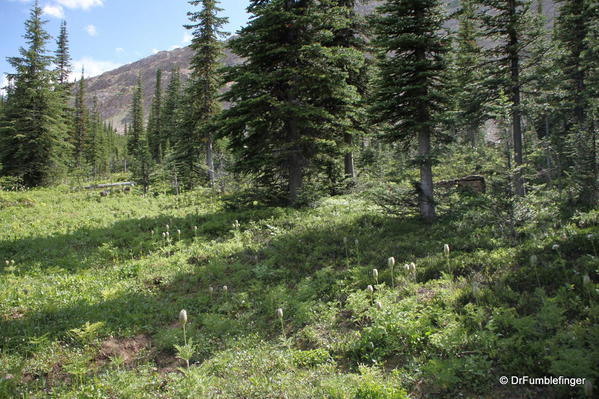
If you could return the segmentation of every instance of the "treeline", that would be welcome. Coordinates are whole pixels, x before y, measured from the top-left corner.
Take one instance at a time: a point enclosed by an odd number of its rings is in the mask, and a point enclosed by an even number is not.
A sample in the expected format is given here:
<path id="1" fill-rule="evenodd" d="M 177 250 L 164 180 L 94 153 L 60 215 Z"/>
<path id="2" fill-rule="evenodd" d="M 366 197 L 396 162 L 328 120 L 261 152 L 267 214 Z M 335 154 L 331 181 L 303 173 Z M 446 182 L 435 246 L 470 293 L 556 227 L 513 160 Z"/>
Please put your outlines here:
<path id="1" fill-rule="evenodd" d="M 382 0 L 373 16 L 365 18 L 356 13 L 356 0 L 252 0 L 248 9 L 250 22 L 225 44 L 243 61 L 237 66 L 222 68 L 225 33 L 221 31 L 226 21 L 216 0 L 193 0 L 188 28 L 193 32 L 191 78 L 183 85 L 177 71 L 172 71 L 167 90 L 163 89 L 159 70 L 148 123 L 144 121 L 141 81 L 136 89 L 132 109 L 132 123 L 127 128 L 127 147 L 134 176 L 146 189 L 157 179 L 171 180 L 178 189 L 190 189 L 199 185 L 222 186 L 225 181 L 243 182 L 251 195 L 263 201 L 296 205 L 315 195 L 341 193 L 359 182 L 363 171 L 382 168 L 381 148 L 391 149 L 394 157 L 402 158 L 401 168 L 417 167 L 421 178 L 413 185 L 421 215 L 430 222 L 436 215 L 433 166 L 446 161 L 449 146 L 487 147 L 484 124 L 494 120 L 505 155 L 511 196 L 522 197 L 535 185 L 568 187 L 578 204 L 591 205 L 597 201 L 597 157 L 596 144 L 599 78 L 599 8 L 593 0 L 559 0 L 559 15 L 552 25 L 544 18 L 542 0 L 462 0 L 458 11 L 449 16 L 441 0 Z M 3 124 L 3 141 L 18 136 L 34 127 L 10 125 Z M 4 154 L 5 171 L 23 171 L 31 162 L 20 157 L 19 163 Z M 65 141 L 51 128 L 46 135 L 55 154 L 63 150 Z M 31 47 L 24 55 L 36 53 L 34 22 L 35 13 L 28 25 Z M 17 103 L 18 78 L 8 100 L 15 110 L 26 105 Z M 40 170 L 53 166 L 51 152 L 46 151 Z M 46 75 L 22 82 L 43 87 Z M 31 56 L 26 62 L 38 63 L 45 59 Z M 23 69 L 24 62 L 13 60 L 16 70 Z M 60 90 L 47 90 L 48 97 L 57 96 Z M 448 28 L 448 20 L 458 21 L 455 29 Z M 47 119 L 48 127 L 60 125 Z"/>
<path id="2" fill-rule="evenodd" d="M 252 191 L 263 200 L 297 204 L 307 192 L 316 188 L 334 194 L 353 184 L 356 178 L 356 153 L 362 157 L 366 148 L 374 143 L 388 143 L 420 170 L 420 180 L 414 185 L 421 214 L 427 221 L 436 218 L 432 166 L 443 161 L 447 143 L 463 146 L 485 146 L 483 124 L 492 119 L 499 127 L 501 144 L 505 144 L 512 196 L 524 196 L 536 173 L 548 177 L 548 183 L 572 186 L 579 204 L 594 204 L 597 198 L 597 158 L 596 145 L 598 72 L 598 6 L 591 0 L 562 0 L 559 5 L 560 12 L 552 30 L 543 14 L 543 2 L 523 0 L 462 0 L 459 10 L 449 17 L 439 0 L 385 0 L 368 20 L 355 13 L 356 0 L 289 0 L 251 1 L 249 9 L 252 19 L 227 45 L 244 61 L 239 65 L 221 69 L 217 62 L 222 56 L 222 24 L 216 0 L 190 1 L 201 10 L 191 14 L 193 37 L 192 77 L 180 95 L 169 94 L 171 108 L 165 110 L 158 85 L 146 140 L 152 160 L 160 164 L 168 146 L 170 167 L 186 187 L 215 182 L 214 145 L 220 158 L 230 161 L 225 169 L 250 178 Z M 456 30 L 446 28 L 450 17 L 458 21 Z M 133 127 L 132 141 L 138 142 L 138 129 Z M 219 109 L 220 100 L 231 105 L 225 110 Z M 158 127 L 169 116 L 169 128 Z"/>
<path id="3" fill-rule="evenodd" d="M 89 178 L 120 170 L 125 167 L 125 141 L 110 124 L 102 121 L 97 104 L 97 99 L 93 99 L 93 105 L 90 110 L 87 106 L 85 79 L 82 74 L 81 80 L 74 85 L 68 81 L 72 71 L 66 22 L 62 22 L 54 53 L 50 52 L 47 47 L 51 37 L 44 29 L 43 12 L 37 0 L 25 25 L 26 29 L 24 37 L 28 47 L 20 49 L 19 57 L 10 57 L 8 61 L 14 69 L 14 73 L 8 75 L 8 85 L 0 102 L 0 175 L 14 178 L 18 182 L 28 186 L 49 185 L 68 175 Z"/>

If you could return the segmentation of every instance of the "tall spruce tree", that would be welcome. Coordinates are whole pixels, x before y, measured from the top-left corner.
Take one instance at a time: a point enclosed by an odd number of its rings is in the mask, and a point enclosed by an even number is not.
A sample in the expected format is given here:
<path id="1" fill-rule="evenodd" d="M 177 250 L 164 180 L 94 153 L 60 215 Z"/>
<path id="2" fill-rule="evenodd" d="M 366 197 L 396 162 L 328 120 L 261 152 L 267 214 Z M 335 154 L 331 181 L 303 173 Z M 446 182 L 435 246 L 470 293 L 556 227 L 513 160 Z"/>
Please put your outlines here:
<path id="1" fill-rule="evenodd" d="M 133 179 L 142 186 L 145 194 L 151 182 L 151 177 L 153 164 L 150 152 L 146 133 L 144 127 L 143 90 L 141 76 L 139 76 L 137 85 L 134 91 L 131 113 L 132 113 L 132 123 L 129 132 L 127 147 L 131 162 L 131 170 L 133 174 Z"/>
<path id="2" fill-rule="evenodd" d="M 132 101 L 131 116 L 132 121 L 128 130 L 128 141 L 127 148 L 130 156 L 135 157 L 140 148 L 139 144 L 142 137 L 145 133 L 144 125 L 143 94 L 143 88 L 141 78 L 141 76 L 138 76 L 136 87 L 134 88 Z"/>
<path id="3" fill-rule="evenodd" d="M 159 136 L 160 144 L 163 149 L 163 154 L 171 150 L 177 141 L 179 124 L 179 112 L 181 104 L 181 79 L 179 69 L 173 69 L 171 72 L 171 76 L 166 90 L 164 102 L 162 106 L 161 113 L 162 121 Z"/>
<path id="4" fill-rule="evenodd" d="M 477 143 L 479 130 L 485 119 L 484 105 L 488 100 L 486 93 L 482 86 L 484 79 L 484 71 L 481 67 L 483 60 L 482 49 L 478 42 L 480 34 L 476 16 L 476 0 L 462 0 L 460 9 L 457 16 L 458 22 L 458 30 L 454 40 L 453 63 L 454 96 L 455 104 L 454 125 L 464 133 L 464 137 L 474 147 Z"/>
<path id="5" fill-rule="evenodd" d="M 514 173 L 514 191 L 516 195 L 521 196 L 525 195 L 525 186 L 523 176 L 524 157 L 522 115 L 522 91 L 523 83 L 522 74 L 528 58 L 527 50 L 539 38 L 537 29 L 530 30 L 529 27 L 536 28 L 530 2 L 529 0 L 478 0 L 480 19 L 482 23 L 481 35 L 491 43 L 490 47 L 485 51 L 486 61 L 490 67 L 485 71 L 488 75 L 487 85 L 497 98 L 499 98 L 499 91 L 504 91 L 508 96 L 511 106 L 510 113 L 515 172 Z"/>
<path id="6" fill-rule="evenodd" d="M 433 162 L 432 139 L 439 132 L 438 128 L 443 118 L 448 101 L 447 96 L 447 64 L 445 59 L 449 44 L 441 35 L 444 20 L 438 0 L 389 0 L 377 9 L 375 42 L 380 51 L 380 75 L 376 84 L 373 111 L 376 116 L 375 121 L 386 123 L 385 138 L 391 142 L 407 142 L 416 141 L 418 150 L 417 162 L 420 166 L 420 180 L 418 187 L 420 212 L 425 221 L 432 222 L 436 216 L 433 186 L 432 166 Z"/>
<path id="7" fill-rule="evenodd" d="M 340 125 L 349 125 L 349 113 L 344 111 L 338 113 L 332 112 L 336 108 L 341 109 L 359 97 L 356 87 L 348 84 L 347 68 L 357 67 L 342 60 L 344 49 L 331 43 L 336 27 L 331 21 L 340 15 L 332 1 L 290 0 L 267 1 L 251 1 L 249 11 L 253 16 L 249 24 L 239 32 L 239 36 L 230 41 L 230 48 L 246 62 L 228 70 L 227 80 L 234 83 L 223 98 L 233 104 L 229 110 L 224 111 L 222 119 L 222 132 L 230 138 L 230 148 L 236 156 L 235 172 L 254 175 L 258 184 L 268 187 L 271 195 L 292 204 L 297 204 L 308 173 L 316 173 L 320 158 L 338 154 Z"/>
<path id="8" fill-rule="evenodd" d="M 565 95 L 562 104 L 566 120 L 568 142 L 571 152 L 574 180 L 577 184 L 579 201 L 587 205 L 594 205 L 597 200 L 597 182 L 596 121 L 593 121 L 593 103 L 596 99 L 599 88 L 593 80 L 593 75 L 597 70 L 598 57 L 597 49 L 593 49 L 593 33 L 599 18 L 599 8 L 594 2 L 587 0 L 561 0 L 560 12 L 556 26 L 556 38 L 561 51 L 558 64 L 561 75 L 561 89 Z"/>
<path id="9" fill-rule="evenodd" d="M 68 34 L 66 21 L 62 21 L 60 28 L 60 32 L 57 41 L 57 49 L 55 53 L 56 60 L 55 61 L 58 75 L 57 79 L 60 86 L 68 86 L 68 82 L 69 76 L 71 72 L 71 60 L 69 46 Z"/>
<path id="10" fill-rule="evenodd" d="M 74 119 L 72 131 L 73 157 L 77 167 L 81 167 L 84 165 L 87 143 L 88 143 L 89 129 L 88 118 L 89 120 L 89 112 L 87 108 L 85 96 L 86 96 L 86 83 L 83 69 L 82 74 L 77 86 L 77 91 L 75 97 L 75 102 Z"/>
<path id="11" fill-rule="evenodd" d="M 366 129 L 366 117 L 365 113 L 371 66 L 366 57 L 367 45 L 366 39 L 367 29 L 365 18 L 356 12 L 357 0 L 337 0 L 332 3 L 340 8 L 334 31 L 333 45 L 347 49 L 342 60 L 350 65 L 347 78 L 346 83 L 355 87 L 358 97 L 352 99 L 344 109 L 347 113 L 352 122 L 350 126 L 344 126 L 342 135 L 344 146 L 344 170 L 346 178 L 355 179 L 356 173 L 354 156 L 355 144 L 358 137 L 363 136 Z M 361 3 L 367 3 L 367 0 Z"/>
<path id="12" fill-rule="evenodd" d="M 65 171 L 69 148 L 66 139 L 60 93 L 55 87 L 57 79 L 56 72 L 51 70 L 54 57 L 48 53 L 46 46 L 51 37 L 44 29 L 43 12 L 36 1 L 25 24 L 26 30 L 24 37 L 28 48 L 19 48 L 20 56 L 7 58 L 15 72 L 8 76 L 15 86 L 10 93 L 4 117 L 0 125 L 0 161 L 3 165 L 3 173 L 21 177 L 26 185 L 32 186 L 50 183 L 57 175 Z"/>
<path id="13" fill-rule="evenodd" d="M 156 81 L 154 95 L 152 101 L 148 122 L 147 132 L 150 151 L 154 160 L 161 163 L 163 155 L 163 149 L 160 135 L 162 128 L 162 88 L 161 84 L 162 76 L 162 72 L 159 68 L 156 72 Z"/>
<path id="14" fill-rule="evenodd" d="M 185 167 L 184 182 L 189 189 L 197 182 L 198 162 L 201 158 L 201 149 L 205 147 L 206 164 L 210 186 L 214 186 L 215 176 L 213 146 L 214 138 L 213 127 L 211 123 L 220 110 L 219 93 L 224 83 L 220 72 L 224 46 L 221 39 L 228 35 L 220 30 L 229 19 L 217 16 L 223 10 L 218 7 L 218 0 L 192 0 L 188 3 L 195 7 L 201 6 L 201 10 L 187 13 L 192 24 L 184 25 L 187 29 L 191 30 L 193 36 L 191 47 L 194 52 L 191 62 L 191 75 L 187 88 L 188 108 L 186 130 L 179 139 L 177 151 L 180 164 Z"/>

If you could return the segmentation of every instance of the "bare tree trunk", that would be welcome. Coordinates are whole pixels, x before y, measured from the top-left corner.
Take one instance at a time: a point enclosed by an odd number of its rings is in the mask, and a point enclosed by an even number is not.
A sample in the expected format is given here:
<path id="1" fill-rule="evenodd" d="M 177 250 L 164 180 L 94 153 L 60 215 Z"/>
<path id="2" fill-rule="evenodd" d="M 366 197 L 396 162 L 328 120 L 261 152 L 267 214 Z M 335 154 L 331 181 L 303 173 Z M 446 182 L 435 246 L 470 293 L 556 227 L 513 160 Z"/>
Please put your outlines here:
<path id="1" fill-rule="evenodd" d="M 433 222 L 436 217 L 436 214 L 434 202 L 433 183 L 432 166 L 430 158 L 431 148 L 431 139 L 429 129 L 423 129 L 418 134 L 418 140 L 419 144 L 418 149 L 418 153 L 422 160 L 420 168 L 419 206 L 421 215 L 425 221 L 429 223 Z"/>
<path id="2" fill-rule="evenodd" d="M 214 187 L 215 181 L 214 161 L 213 156 L 213 138 L 211 134 L 209 134 L 207 139 L 206 158 L 207 165 L 209 178 L 210 187 Z"/>
<path id="3" fill-rule="evenodd" d="M 525 196 L 525 191 L 522 173 L 523 157 L 522 130 L 521 112 L 520 107 L 521 103 L 520 86 L 520 61 L 518 45 L 519 45 L 519 37 L 515 27 L 511 26 L 509 29 L 509 54 L 511 78 L 512 125 L 514 153 L 514 159 L 516 171 L 514 174 L 514 191 L 517 196 Z M 516 15 L 516 0 L 509 0 L 510 14 Z"/>
<path id="4" fill-rule="evenodd" d="M 352 135 L 345 133 L 344 136 L 344 141 L 347 146 L 349 150 L 344 156 L 345 176 L 350 179 L 354 180 L 356 178 L 356 174 L 354 161 L 354 157 L 352 149 L 353 143 L 353 139 Z"/>

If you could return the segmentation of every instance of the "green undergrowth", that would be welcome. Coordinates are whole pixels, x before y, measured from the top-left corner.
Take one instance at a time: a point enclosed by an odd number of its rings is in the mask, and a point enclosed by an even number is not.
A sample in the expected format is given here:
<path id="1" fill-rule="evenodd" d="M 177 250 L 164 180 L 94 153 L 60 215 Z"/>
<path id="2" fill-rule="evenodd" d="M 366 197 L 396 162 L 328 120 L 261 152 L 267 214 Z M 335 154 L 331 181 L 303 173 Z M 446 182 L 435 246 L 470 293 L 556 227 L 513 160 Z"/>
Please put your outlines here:
<path id="1" fill-rule="evenodd" d="M 451 205 L 436 225 L 428 226 L 413 217 L 390 217 L 359 195 L 327 198 L 305 209 L 251 207 L 231 211 L 213 192 L 204 189 L 176 196 L 116 192 L 105 198 L 92 191 L 74 191 L 62 187 L 0 194 L 0 398 L 331 398 L 338 399 L 470 398 L 583 397 L 583 387 L 500 386 L 498 377 L 515 375 L 580 377 L 599 382 L 599 314 L 597 283 L 599 279 L 599 210 L 564 217 L 551 200 L 542 201 L 532 195 L 518 207 L 509 224 L 491 196 L 453 195 Z M 180 309 L 187 309 L 186 337 L 194 346 L 189 370 L 178 357 L 174 345 L 184 345 L 183 331 L 177 321 Z M 392 256 L 398 260 L 392 271 L 386 260 Z M 449 254 L 442 252 L 445 243 L 451 247 Z M 283 309 L 282 324 L 275 311 Z M 403 267 L 414 262 L 415 269 Z"/>

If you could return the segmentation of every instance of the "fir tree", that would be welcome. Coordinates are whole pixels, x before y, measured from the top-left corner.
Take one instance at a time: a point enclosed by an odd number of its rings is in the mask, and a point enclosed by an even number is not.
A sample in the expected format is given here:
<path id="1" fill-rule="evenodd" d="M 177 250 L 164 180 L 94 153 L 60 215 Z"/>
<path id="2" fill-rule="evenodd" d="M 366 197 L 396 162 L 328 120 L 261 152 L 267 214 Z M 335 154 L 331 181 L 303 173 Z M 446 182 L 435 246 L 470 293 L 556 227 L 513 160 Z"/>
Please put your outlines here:
<path id="1" fill-rule="evenodd" d="M 162 72 L 159 68 L 156 72 L 156 82 L 154 95 L 152 101 L 148 123 L 147 131 L 150 150 L 154 160 L 157 162 L 161 162 L 163 157 L 162 141 L 160 136 L 162 129 L 162 116 L 161 112 L 162 108 L 162 89 L 161 84 L 162 76 Z"/>
<path id="2" fill-rule="evenodd" d="M 133 174 L 133 179 L 137 182 L 142 185 L 145 195 L 151 182 L 151 177 L 153 164 L 150 152 L 146 133 L 144 127 L 143 92 L 142 84 L 140 75 L 133 97 L 132 111 L 132 124 L 129 133 L 127 146 L 129 155 L 131 159 L 131 170 Z"/>
<path id="3" fill-rule="evenodd" d="M 85 102 L 86 90 L 84 71 L 82 70 L 81 80 L 78 83 L 78 87 L 75 98 L 75 105 L 72 142 L 73 144 L 73 155 L 77 167 L 82 167 L 84 163 L 89 134 L 88 130 L 89 128 L 88 121 L 89 113 Z"/>
<path id="4" fill-rule="evenodd" d="M 134 88 L 132 106 L 131 112 L 132 120 L 128 130 L 128 139 L 127 148 L 130 156 L 135 157 L 139 151 L 140 146 L 139 146 L 141 138 L 145 134 L 144 123 L 143 98 L 143 90 L 141 76 L 139 76 L 136 87 Z"/>
<path id="5" fill-rule="evenodd" d="M 54 59 L 47 51 L 46 46 L 51 37 L 44 29 L 43 12 L 36 1 L 25 24 L 26 30 L 24 37 L 28 47 L 19 49 L 20 56 L 7 58 L 15 72 L 8 76 L 15 86 L 10 93 L 4 117 L 0 126 L 0 161 L 3 165 L 3 173 L 10 175 L 22 177 L 24 183 L 30 186 L 50 183 L 56 175 L 64 172 L 69 150 L 65 134 L 65 127 L 59 91 L 55 90 L 54 84 L 57 80 L 56 72 L 50 70 Z"/>
<path id="6" fill-rule="evenodd" d="M 159 139 L 163 154 L 165 154 L 171 150 L 176 144 L 178 135 L 179 119 L 179 113 L 181 102 L 181 82 L 180 73 L 178 69 L 171 70 L 171 75 L 165 96 L 165 99 L 161 109 L 161 115 L 162 121 L 160 129 Z"/>
<path id="7" fill-rule="evenodd" d="M 191 75 L 187 90 L 189 122 L 186 131 L 179 139 L 177 151 L 180 164 L 185 165 L 185 184 L 189 187 L 194 187 L 197 171 L 197 164 L 201 157 L 201 146 L 205 146 L 206 164 L 210 185 L 213 186 L 215 178 L 213 147 L 214 136 L 211 122 L 221 109 L 218 98 L 219 92 L 223 85 L 223 80 L 220 72 L 221 66 L 220 61 L 223 55 L 223 44 L 220 39 L 227 35 L 220 30 L 229 19 L 217 16 L 223 10 L 218 7 L 218 0 L 193 0 L 188 3 L 195 7 L 201 5 L 202 10 L 188 13 L 189 18 L 192 23 L 184 26 L 192 31 L 193 37 L 191 47 L 194 53 L 191 63 Z"/>
<path id="8" fill-rule="evenodd" d="M 68 79 L 71 72 L 71 59 L 69 49 L 69 42 L 68 37 L 67 26 L 66 21 L 62 21 L 60 28 L 60 33 L 57 40 L 57 49 L 55 53 L 56 61 L 56 66 L 58 75 L 57 79 L 60 86 L 68 86 Z"/>
<path id="9" fill-rule="evenodd" d="M 488 75 L 487 85 L 497 99 L 500 91 L 504 91 L 508 96 L 511 106 L 510 116 L 511 120 L 512 139 L 515 169 L 514 176 L 514 193 L 522 197 L 525 193 L 523 174 L 524 159 L 522 117 L 522 88 L 524 83 L 522 78 L 523 70 L 528 59 L 527 50 L 539 38 L 538 31 L 530 31 L 529 27 L 536 28 L 530 6 L 530 0 L 477 0 L 480 7 L 479 13 L 482 24 L 481 35 L 490 42 L 493 43 L 486 52 L 486 62 L 490 67 L 485 71 Z"/>
<path id="10" fill-rule="evenodd" d="M 440 36 L 444 21 L 438 0 L 390 0 L 377 9 L 375 45 L 380 49 L 380 76 L 376 84 L 374 104 L 373 109 L 377 122 L 386 124 L 385 138 L 391 142 L 417 142 L 418 152 L 417 162 L 420 166 L 420 181 L 418 185 L 420 214 L 427 221 L 433 221 L 436 215 L 433 188 L 432 166 L 433 162 L 432 139 L 438 131 L 448 101 L 447 96 L 448 85 L 446 81 L 447 67 L 445 59 L 448 48 L 448 42 Z"/>
<path id="11" fill-rule="evenodd" d="M 343 61 L 349 65 L 346 84 L 354 86 L 358 97 L 353 98 L 349 101 L 346 100 L 347 105 L 344 110 L 351 121 L 350 125 L 344 127 L 342 133 L 344 148 L 344 170 L 346 178 L 355 179 L 356 173 L 354 157 L 355 143 L 356 139 L 364 134 L 366 127 L 365 105 L 367 98 L 370 74 L 370 64 L 366 59 L 367 44 L 365 39 L 368 32 L 365 19 L 356 12 L 357 0 L 336 0 L 331 3 L 339 8 L 340 14 L 334 29 L 333 45 L 346 49 Z"/>
<path id="12" fill-rule="evenodd" d="M 476 16 L 476 0 L 462 0 L 458 18 L 459 25 L 455 40 L 453 62 L 454 96 L 456 111 L 454 119 L 456 127 L 464 131 L 464 136 L 473 147 L 477 144 L 478 132 L 485 119 L 485 113 L 484 106 L 488 99 L 483 89 L 484 73 L 481 67 L 483 60 L 482 49 L 478 42 L 480 34 Z"/>
<path id="13" fill-rule="evenodd" d="M 246 62 L 228 70 L 227 80 L 234 83 L 223 98 L 234 105 L 224 112 L 222 119 L 223 131 L 230 139 L 230 147 L 237 159 L 233 169 L 239 173 L 252 174 L 260 185 L 267 187 L 273 196 L 292 204 L 297 204 L 308 173 L 316 173 L 320 157 L 338 156 L 340 126 L 350 126 L 350 113 L 343 109 L 359 98 L 356 87 L 348 84 L 347 68 L 358 67 L 344 61 L 343 53 L 348 51 L 331 43 L 336 27 L 331 21 L 340 16 L 332 1 L 288 0 L 252 1 L 249 10 L 253 15 L 249 25 L 241 30 L 238 37 L 230 41 L 230 47 Z"/>
<path id="14" fill-rule="evenodd" d="M 596 126 L 593 120 L 593 102 L 596 98 L 598 88 L 593 80 L 593 75 L 597 70 L 597 51 L 593 47 L 593 31 L 598 23 L 599 16 L 598 12 L 599 8 L 594 2 L 587 0 L 561 0 L 560 14 L 556 26 L 556 36 L 561 51 L 558 65 L 561 72 L 561 89 L 565 95 L 562 104 L 566 118 L 568 141 L 573 162 L 573 176 L 578 188 L 578 195 L 580 202 L 590 205 L 594 204 L 597 199 L 597 179 Z"/>

